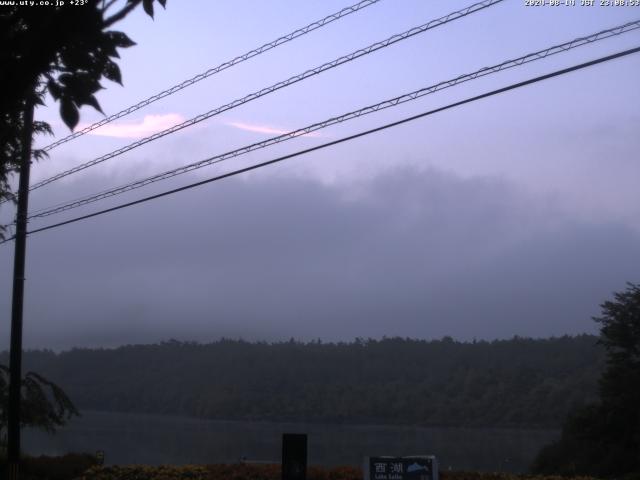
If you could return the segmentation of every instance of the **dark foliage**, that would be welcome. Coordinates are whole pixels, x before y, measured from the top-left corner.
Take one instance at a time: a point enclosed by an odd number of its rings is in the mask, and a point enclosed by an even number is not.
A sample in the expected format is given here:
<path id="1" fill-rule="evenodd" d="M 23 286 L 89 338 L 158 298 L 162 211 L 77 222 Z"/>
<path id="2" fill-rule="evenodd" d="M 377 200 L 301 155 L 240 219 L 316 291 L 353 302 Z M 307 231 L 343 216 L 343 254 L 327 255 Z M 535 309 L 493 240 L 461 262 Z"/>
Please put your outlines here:
<path id="1" fill-rule="evenodd" d="M 80 478 L 83 473 L 93 466 L 97 465 L 97 460 L 93 455 L 87 454 L 68 454 L 60 457 L 52 457 L 46 456 L 32 457 L 28 456 L 24 458 L 21 464 L 21 480 L 71 480 Z M 5 461 L 0 458 L 0 471 L 3 471 Z"/>
<path id="2" fill-rule="evenodd" d="M 39 8 L 18 5 L 4 5 L 0 10 L 0 114 L 0 199 L 13 199 L 8 183 L 11 174 L 18 171 L 20 153 L 22 149 L 21 133 L 24 128 L 24 111 L 29 102 L 42 103 L 43 93 L 48 91 L 53 99 L 60 103 L 60 115 L 67 126 L 72 130 L 79 122 L 79 108 L 86 104 L 101 111 L 95 95 L 102 87 L 99 80 L 103 77 L 121 84 L 121 73 L 114 59 L 118 58 L 117 49 L 131 46 L 135 44 L 125 33 L 108 30 L 112 25 L 124 18 L 140 4 L 149 15 L 153 16 L 153 6 L 156 1 L 164 7 L 166 0 L 128 0 L 114 13 L 108 11 L 116 3 L 91 0 L 84 5 L 73 7 L 68 6 Z M 34 133 L 50 132 L 49 125 L 36 122 Z M 42 156 L 44 152 L 37 152 L 35 156 Z"/>
<path id="3" fill-rule="evenodd" d="M 345 343 L 306 343 L 288 342 L 272 344 L 225 340 L 205 345 L 172 341 L 156 345 L 127 346 L 115 349 L 76 349 L 58 354 L 48 351 L 33 351 L 25 353 L 25 362 L 32 368 L 60 381 L 81 408 L 112 411 L 182 414 L 206 418 L 280 420 L 363 423 L 370 422 L 433 425 L 506 426 L 558 427 L 569 410 L 595 398 L 602 357 L 595 345 L 597 337 L 584 336 L 538 340 L 518 338 L 502 341 L 461 343 L 448 338 L 435 341 L 421 341 L 396 338 Z"/>
<path id="4" fill-rule="evenodd" d="M 86 478 L 94 480 L 180 480 L 184 479 L 205 480 L 280 480 L 282 476 L 280 465 L 272 464 L 251 465 L 253 464 L 239 464 L 189 465 L 179 466 L 151 466 L 137 465 L 94 467 L 87 472 Z M 548 477 L 524 475 L 517 475 L 497 472 L 489 473 L 458 471 L 439 471 L 440 480 L 558 480 L 558 477 Z M 310 466 L 307 470 L 307 480 L 363 480 L 363 474 L 360 468 L 348 466 L 322 467 L 317 466 Z M 587 477 L 577 477 L 573 480 L 595 480 Z"/>
<path id="5" fill-rule="evenodd" d="M 74 404 L 59 386 L 40 375 L 29 371 L 22 380 L 21 421 L 21 427 L 35 427 L 53 433 L 57 427 L 64 425 L 72 416 L 80 415 Z M 0 439 L 7 427 L 8 419 L 7 407 L 8 401 L 9 370 L 5 365 L 0 365 Z"/>
<path id="6" fill-rule="evenodd" d="M 601 324 L 601 336 L 599 342 L 606 348 L 606 366 L 599 382 L 599 402 L 573 411 L 564 423 L 561 440 L 542 450 L 535 463 L 534 470 L 543 474 L 557 473 L 568 475 L 580 474 L 607 477 L 619 477 L 625 475 L 640 477 L 640 285 L 629 284 L 626 291 L 615 294 L 615 300 L 602 303 L 602 316 L 594 319 Z"/>

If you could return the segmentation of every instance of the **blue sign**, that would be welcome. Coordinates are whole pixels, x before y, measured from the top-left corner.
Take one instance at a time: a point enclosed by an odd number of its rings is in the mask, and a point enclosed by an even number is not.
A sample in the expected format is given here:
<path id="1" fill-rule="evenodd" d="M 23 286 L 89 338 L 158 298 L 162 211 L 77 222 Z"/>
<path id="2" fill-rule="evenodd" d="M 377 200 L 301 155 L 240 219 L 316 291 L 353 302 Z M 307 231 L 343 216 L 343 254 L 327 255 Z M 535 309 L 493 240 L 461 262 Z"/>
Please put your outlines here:
<path id="1" fill-rule="evenodd" d="M 438 480 L 438 468 L 435 456 L 415 456 L 393 457 L 389 456 L 371 457 L 366 457 L 364 465 L 364 480 Z"/>

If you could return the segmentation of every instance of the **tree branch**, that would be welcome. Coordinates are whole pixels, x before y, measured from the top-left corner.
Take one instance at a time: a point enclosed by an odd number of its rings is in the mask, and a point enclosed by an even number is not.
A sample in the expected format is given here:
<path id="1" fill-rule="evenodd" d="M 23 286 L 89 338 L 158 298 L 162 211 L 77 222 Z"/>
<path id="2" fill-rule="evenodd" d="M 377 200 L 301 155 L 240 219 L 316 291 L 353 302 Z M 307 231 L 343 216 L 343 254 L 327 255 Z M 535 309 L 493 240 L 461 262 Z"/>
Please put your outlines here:
<path id="1" fill-rule="evenodd" d="M 132 10 L 136 8 L 136 6 L 140 4 L 141 0 L 133 0 L 129 3 L 117 13 L 108 18 L 104 22 L 104 26 L 105 28 L 110 26 L 126 17 Z"/>
<path id="2" fill-rule="evenodd" d="M 114 4 L 119 0 L 111 0 L 105 3 L 105 1 L 103 0 L 103 4 L 102 8 L 103 14 Z"/>

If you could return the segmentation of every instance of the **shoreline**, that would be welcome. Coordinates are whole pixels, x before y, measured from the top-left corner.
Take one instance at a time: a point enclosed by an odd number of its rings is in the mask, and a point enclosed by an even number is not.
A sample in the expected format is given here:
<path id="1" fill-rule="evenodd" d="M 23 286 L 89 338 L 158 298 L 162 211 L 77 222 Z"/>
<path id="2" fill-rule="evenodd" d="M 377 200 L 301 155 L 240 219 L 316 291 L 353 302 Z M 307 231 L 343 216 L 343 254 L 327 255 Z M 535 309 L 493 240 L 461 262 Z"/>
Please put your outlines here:
<path id="1" fill-rule="evenodd" d="M 414 429 L 424 430 L 435 429 L 464 430 L 475 431 L 479 430 L 500 431 L 523 431 L 560 432 L 562 426 L 526 425 L 485 425 L 481 424 L 473 425 L 447 424 L 431 424 L 387 423 L 371 420 L 341 422 L 321 419 L 316 421 L 312 420 L 278 419 L 226 418 L 214 418 L 193 416 L 186 414 L 104 410 L 90 409 L 80 409 L 81 416 L 85 413 L 93 415 L 118 415 L 156 419 L 175 420 L 239 425 L 249 423 L 259 425 L 299 425 L 335 427 L 356 427 Z M 82 416 L 70 420 L 69 425 L 82 421 Z"/>

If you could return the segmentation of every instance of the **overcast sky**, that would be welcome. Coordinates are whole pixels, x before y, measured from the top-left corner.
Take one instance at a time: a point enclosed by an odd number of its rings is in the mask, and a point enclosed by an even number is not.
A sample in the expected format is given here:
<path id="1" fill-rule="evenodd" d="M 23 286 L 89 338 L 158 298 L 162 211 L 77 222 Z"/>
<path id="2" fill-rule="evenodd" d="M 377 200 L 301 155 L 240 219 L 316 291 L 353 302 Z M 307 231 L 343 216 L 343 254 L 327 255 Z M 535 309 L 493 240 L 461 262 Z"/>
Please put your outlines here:
<path id="1" fill-rule="evenodd" d="M 164 339 L 211 341 L 222 336 L 255 340 L 302 339 L 347 340 L 396 335 L 419 338 L 495 339 L 516 335 L 540 337 L 596 331 L 597 306 L 630 281 L 640 282 L 640 134 L 640 54 L 477 102 L 325 150 L 148 203 L 30 236 L 28 243 L 24 343 L 27 348 L 61 348 L 155 342 Z M 640 7 L 592 7 L 526 7 L 523 0 L 510 0 L 420 35 L 230 111 L 33 192 L 29 205 L 33 211 L 205 158 L 490 65 L 640 18 Z M 32 170 L 32 183 L 301 72 L 472 3 L 455 0 L 382 0 L 377 4 L 211 78 L 55 150 Z M 117 26 L 139 44 L 120 53 L 125 88 L 107 81 L 98 99 L 107 115 L 346 6 L 347 1 L 186 2 L 169 1 L 153 22 L 140 11 Z M 639 30 L 440 92 L 409 103 L 92 205 L 31 223 L 35 228 L 326 142 L 528 78 L 640 45 Z M 0 349 L 8 348 L 13 243 L 0 246 Z M 52 101 L 35 116 L 52 124 L 58 139 L 68 134 Z M 99 113 L 83 108 L 80 119 L 84 126 L 102 118 Z M 1 220 L 13 218 L 13 207 L 0 206 Z"/>

